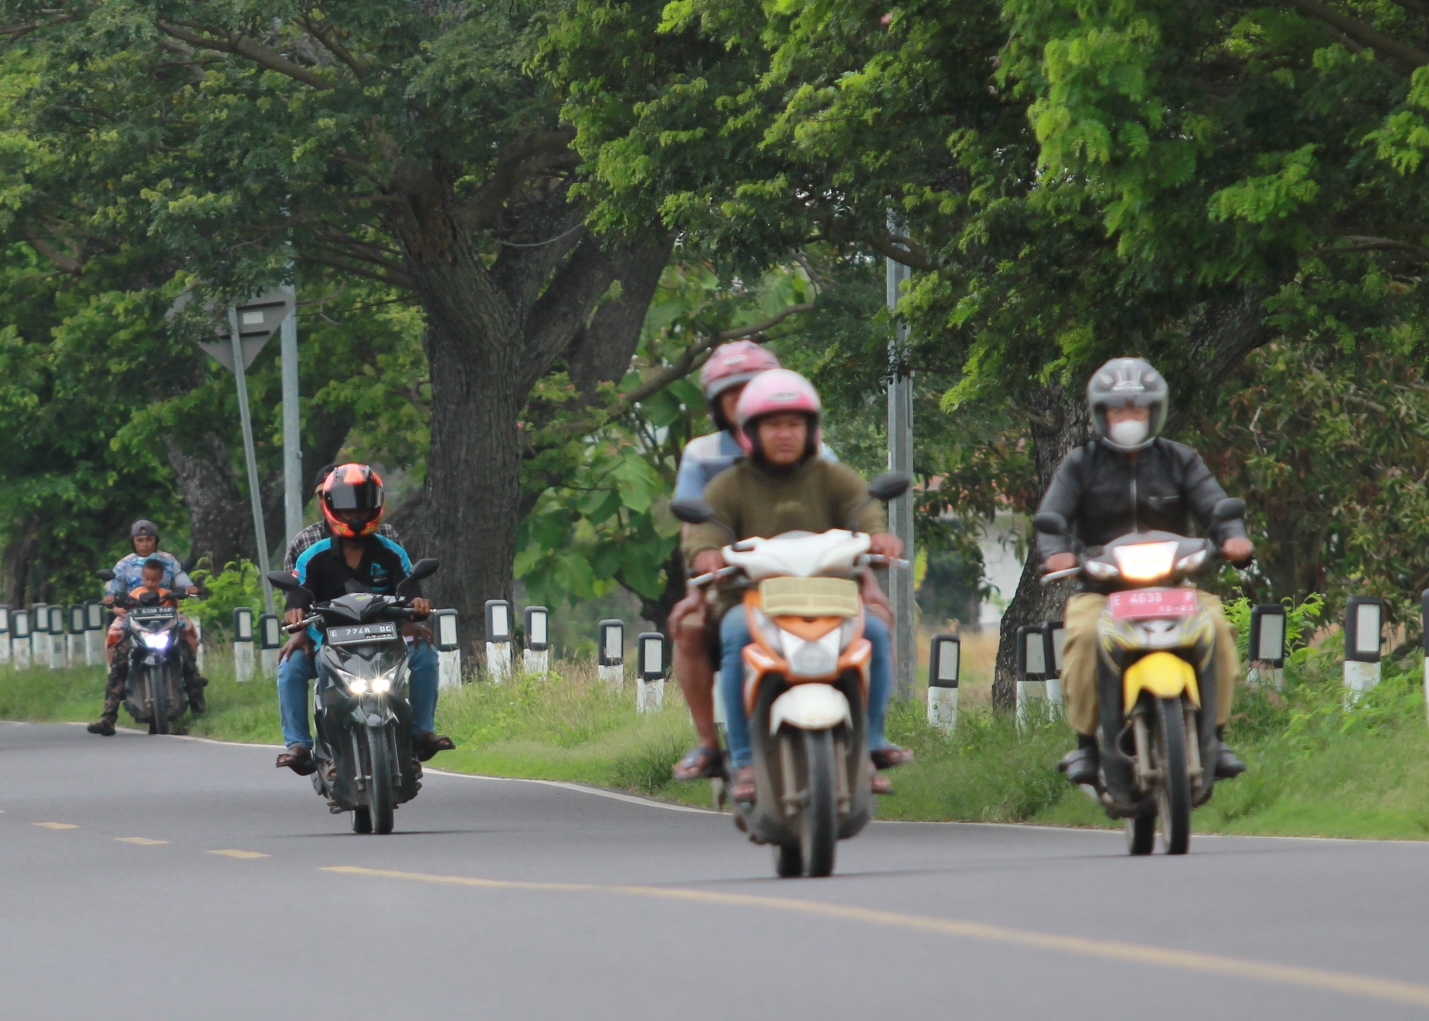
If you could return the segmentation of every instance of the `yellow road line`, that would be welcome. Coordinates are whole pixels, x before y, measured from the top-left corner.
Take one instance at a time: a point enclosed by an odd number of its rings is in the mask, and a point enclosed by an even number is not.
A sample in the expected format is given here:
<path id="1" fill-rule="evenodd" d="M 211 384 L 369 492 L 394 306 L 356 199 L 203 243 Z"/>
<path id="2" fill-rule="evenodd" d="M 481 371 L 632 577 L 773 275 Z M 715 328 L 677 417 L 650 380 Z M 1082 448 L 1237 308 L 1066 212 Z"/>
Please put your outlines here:
<path id="1" fill-rule="evenodd" d="M 664 887 L 509 881 L 386 870 L 339 865 L 322 871 L 497 890 L 515 890 L 609 894 L 780 910 L 1084 956 L 1301 987 L 1414 1005 L 1429 1008 L 1429 985 L 1358 974 L 1255 961 L 1198 952 L 1047 933 L 988 924 L 790 898 Z"/>
<path id="2" fill-rule="evenodd" d="M 168 844 L 168 841 L 143 837 L 134 836 L 132 837 L 125 837 L 115 838 L 116 841 L 137 845 L 147 846 Z"/>
<path id="3" fill-rule="evenodd" d="M 57 822 L 38 822 L 33 824 L 34 826 L 57 830 L 63 830 L 79 828 L 77 824 L 72 824 Z"/>
<path id="4" fill-rule="evenodd" d="M 265 853 L 241 850 L 237 849 L 219 849 L 207 851 L 207 853 L 241 859 L 252 859 L 269 857 L 270 855 Z"/>

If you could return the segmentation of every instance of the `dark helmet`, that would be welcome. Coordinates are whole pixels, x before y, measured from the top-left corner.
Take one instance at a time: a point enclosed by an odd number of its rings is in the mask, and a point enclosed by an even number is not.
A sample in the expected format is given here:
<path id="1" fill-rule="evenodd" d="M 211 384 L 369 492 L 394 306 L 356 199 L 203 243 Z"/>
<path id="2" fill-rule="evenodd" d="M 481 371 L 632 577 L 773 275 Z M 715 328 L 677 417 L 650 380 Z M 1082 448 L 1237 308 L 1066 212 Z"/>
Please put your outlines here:
<path id="1" fill-rule="evenodd" d="M 328 477 L 338 465 L 332 463 L 328 463 L 321 467 L 315 475 L 313 483 L 314 491 L 320 493 Z"/>
<path id="2" fill-rule="evenodd" d="M 139 519 L 132 524 L 130 530 L 131 544 L 134 539 L 143 536 L 153 537 L 157 541 L 159 537 L 159 531 L 156 524 L 150 520 L 146 519 Z"/>
<path id="3" fill-rule="evenodd" d="M 348 463 L 336 467 L 324 481 L 320 499 L 322 511 L 332 533 L 349 539 L 373 534 L 377 529 L 384 512 L 384 489 L 379 475 L 368 464 Z M 343 516 L 355 512 L 361 516 L 360 523 L 352 524 Z"/>
<path id="4" fill-rule="evenodd" d="M 1119 451 L 1135 451 L 1149 446 L 1161 432 L 1167 417 L 1169 393 L 1165 379 L 1145 359 L 1125 357 L 1109 360 L 1092 375 L 1087 390 L 1090 416 L 1095 433 L 1102 442 Z M 1150 416 L 1145 435 L 1133 443 L 1114 439 L 1110 433 L 1107 420 L 1107 409 L 1133 406 L 1149 408 Z"/>

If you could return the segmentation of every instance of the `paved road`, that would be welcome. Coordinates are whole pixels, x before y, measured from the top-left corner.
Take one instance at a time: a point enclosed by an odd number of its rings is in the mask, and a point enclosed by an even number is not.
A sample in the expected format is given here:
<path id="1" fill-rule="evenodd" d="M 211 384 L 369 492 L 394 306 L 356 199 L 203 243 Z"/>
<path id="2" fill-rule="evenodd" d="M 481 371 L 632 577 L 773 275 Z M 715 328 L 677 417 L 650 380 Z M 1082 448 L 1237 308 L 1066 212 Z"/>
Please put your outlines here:
<path id="1" fill-rule="evenodd" d="M 431 775 L 419 800 L 399 810 L 393 837 L 350 836 L 344 816 L 330 816 L 306 782 L 272 769 L 272 749 L 125 734 L 103 741 L 77 727 L 0 724 L 0 1009 L 7 1018 L 67 1019 L 452 1018 L 470 1019 L 978 1019 L 1429 1018 L 1429 845 L 1199 837 L 1187 859 L 1127 859 L 1119 835 L 998 826 L 879 824 L 840 848 L 839 874 L 830 880 L 774 880 L 767 851 L 740 840 L 727 819 L 543 784 Z"/>

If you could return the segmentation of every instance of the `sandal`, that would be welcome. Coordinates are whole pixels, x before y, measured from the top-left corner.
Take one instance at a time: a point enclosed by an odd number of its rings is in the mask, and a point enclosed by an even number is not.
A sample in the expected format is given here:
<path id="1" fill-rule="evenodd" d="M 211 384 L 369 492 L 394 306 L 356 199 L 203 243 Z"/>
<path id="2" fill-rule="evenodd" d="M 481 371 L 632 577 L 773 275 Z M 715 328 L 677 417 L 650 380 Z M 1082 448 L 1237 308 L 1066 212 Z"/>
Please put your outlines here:
<path id="1" fill-rule="evenodd" d="M 297 775 L 306 776 L 310 775 L 316 771 L 317 767 L 310 750 L 305 746 L 297 744 L 289 746 L 287 751 L 278 756 L 274 766 L 278 768 L 286 767 L 292 769 Z"/>
<path id="2" fill-rule="evenodd" d="M 883 747 L 872 751 L 871 756 L 873 764 L 877 770 L 884 770 L 908 764 L 914 761 L 915 757 L 913 750 L 904 748 L 892 744 L 888 744 Z"/>
<path id="3" fill-rule="evenodd" d="M 672 771 L 673 779 L 677 781 L 689 781 L 720 776 L 722 772 L 722 765 L 720 749 L 700 746 L 693 749 L 674 765 Z"/>
<path id="4" fill-rule="evenodd" d="M 439 735 L 431 731 L 426 731 L 416 736 L 414 743 L 417 759 L 421 762 L 428 761 L 440 751 L 454 750 L 456 746 L 450 737 L 443 735 Z"/>
<path id="5" fill-rule="evenodd" d="M 893 793 L 893 788 L 889 778 L 877 772 L 871 773 L 871 793 L 874 795 L 888 795 Z"/>
<path id="6" fill-rule="evenodd" d="M 738 769 L 729 787 L 729 796 L 732 801 L 753 803 L 756 798 L 757 790 L 754 767 L 746 766 Z"/>

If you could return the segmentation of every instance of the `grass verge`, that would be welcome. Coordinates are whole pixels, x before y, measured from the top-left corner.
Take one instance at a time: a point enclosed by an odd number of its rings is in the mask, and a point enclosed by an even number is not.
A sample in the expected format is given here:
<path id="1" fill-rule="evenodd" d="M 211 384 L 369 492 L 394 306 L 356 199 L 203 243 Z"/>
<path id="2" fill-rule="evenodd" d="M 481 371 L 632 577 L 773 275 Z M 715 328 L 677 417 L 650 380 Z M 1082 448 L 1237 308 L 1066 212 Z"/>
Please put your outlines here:
<path id="1" fill-rule="evenodd" d="M 1197 811 L 1193 823 L 1198 832 L 1417 839 L 1429 838 L 1429 737 L 1422 686 L 1411 674 L 1391 673 L 1354 708 L 1345 707 L 1333 648 L 1306 654 L 1288 672 L 1283 692 L 1245 691 L 1239 695 L 1229 737 L 1252 767 L 1246 776 L 1219 787 L 1212 803 Z M 587 783 L 690 804 L 710 804 L 708 783 L 676 784 L 669 780 L 670 765 L 694 740 L 681 699 L 671 684 L 662 710 L 641 716 L 634 711 L 632 688 L 612 689 L 598 680 L 593 665 L 566 662 L 549 677 L 521 676 L 504 685 L 474 684 L 442 695 L 438 726 L 460 746 L 434 763 L 447 770 Z M 1024 822 L 1077 826 L 1111 826 L 1096 805 L 1064 781 L 1051 765 L 1071 742 L 1066 724 L 1049 714 L 1021 728 L 1004 716 L 973 705 L 962 713 L 957 733 L 947 736 L 924 723 L 921 701 L 892 707 L 889 736 L 918 751 L 918 763 L 894 773 L 897 796 L 880 800 L 879 816 L 886 819 Z M 45 721 L 83 721 L 98 716 L 104 681 L 98 669 L 0 671 L 0 718 Z M 235 741 L 280 743 L 275 694 L 268 678 L 238 685 L 230 670 L 210 669 L 209 713 L 180 727 L 187 733 Z"/>

